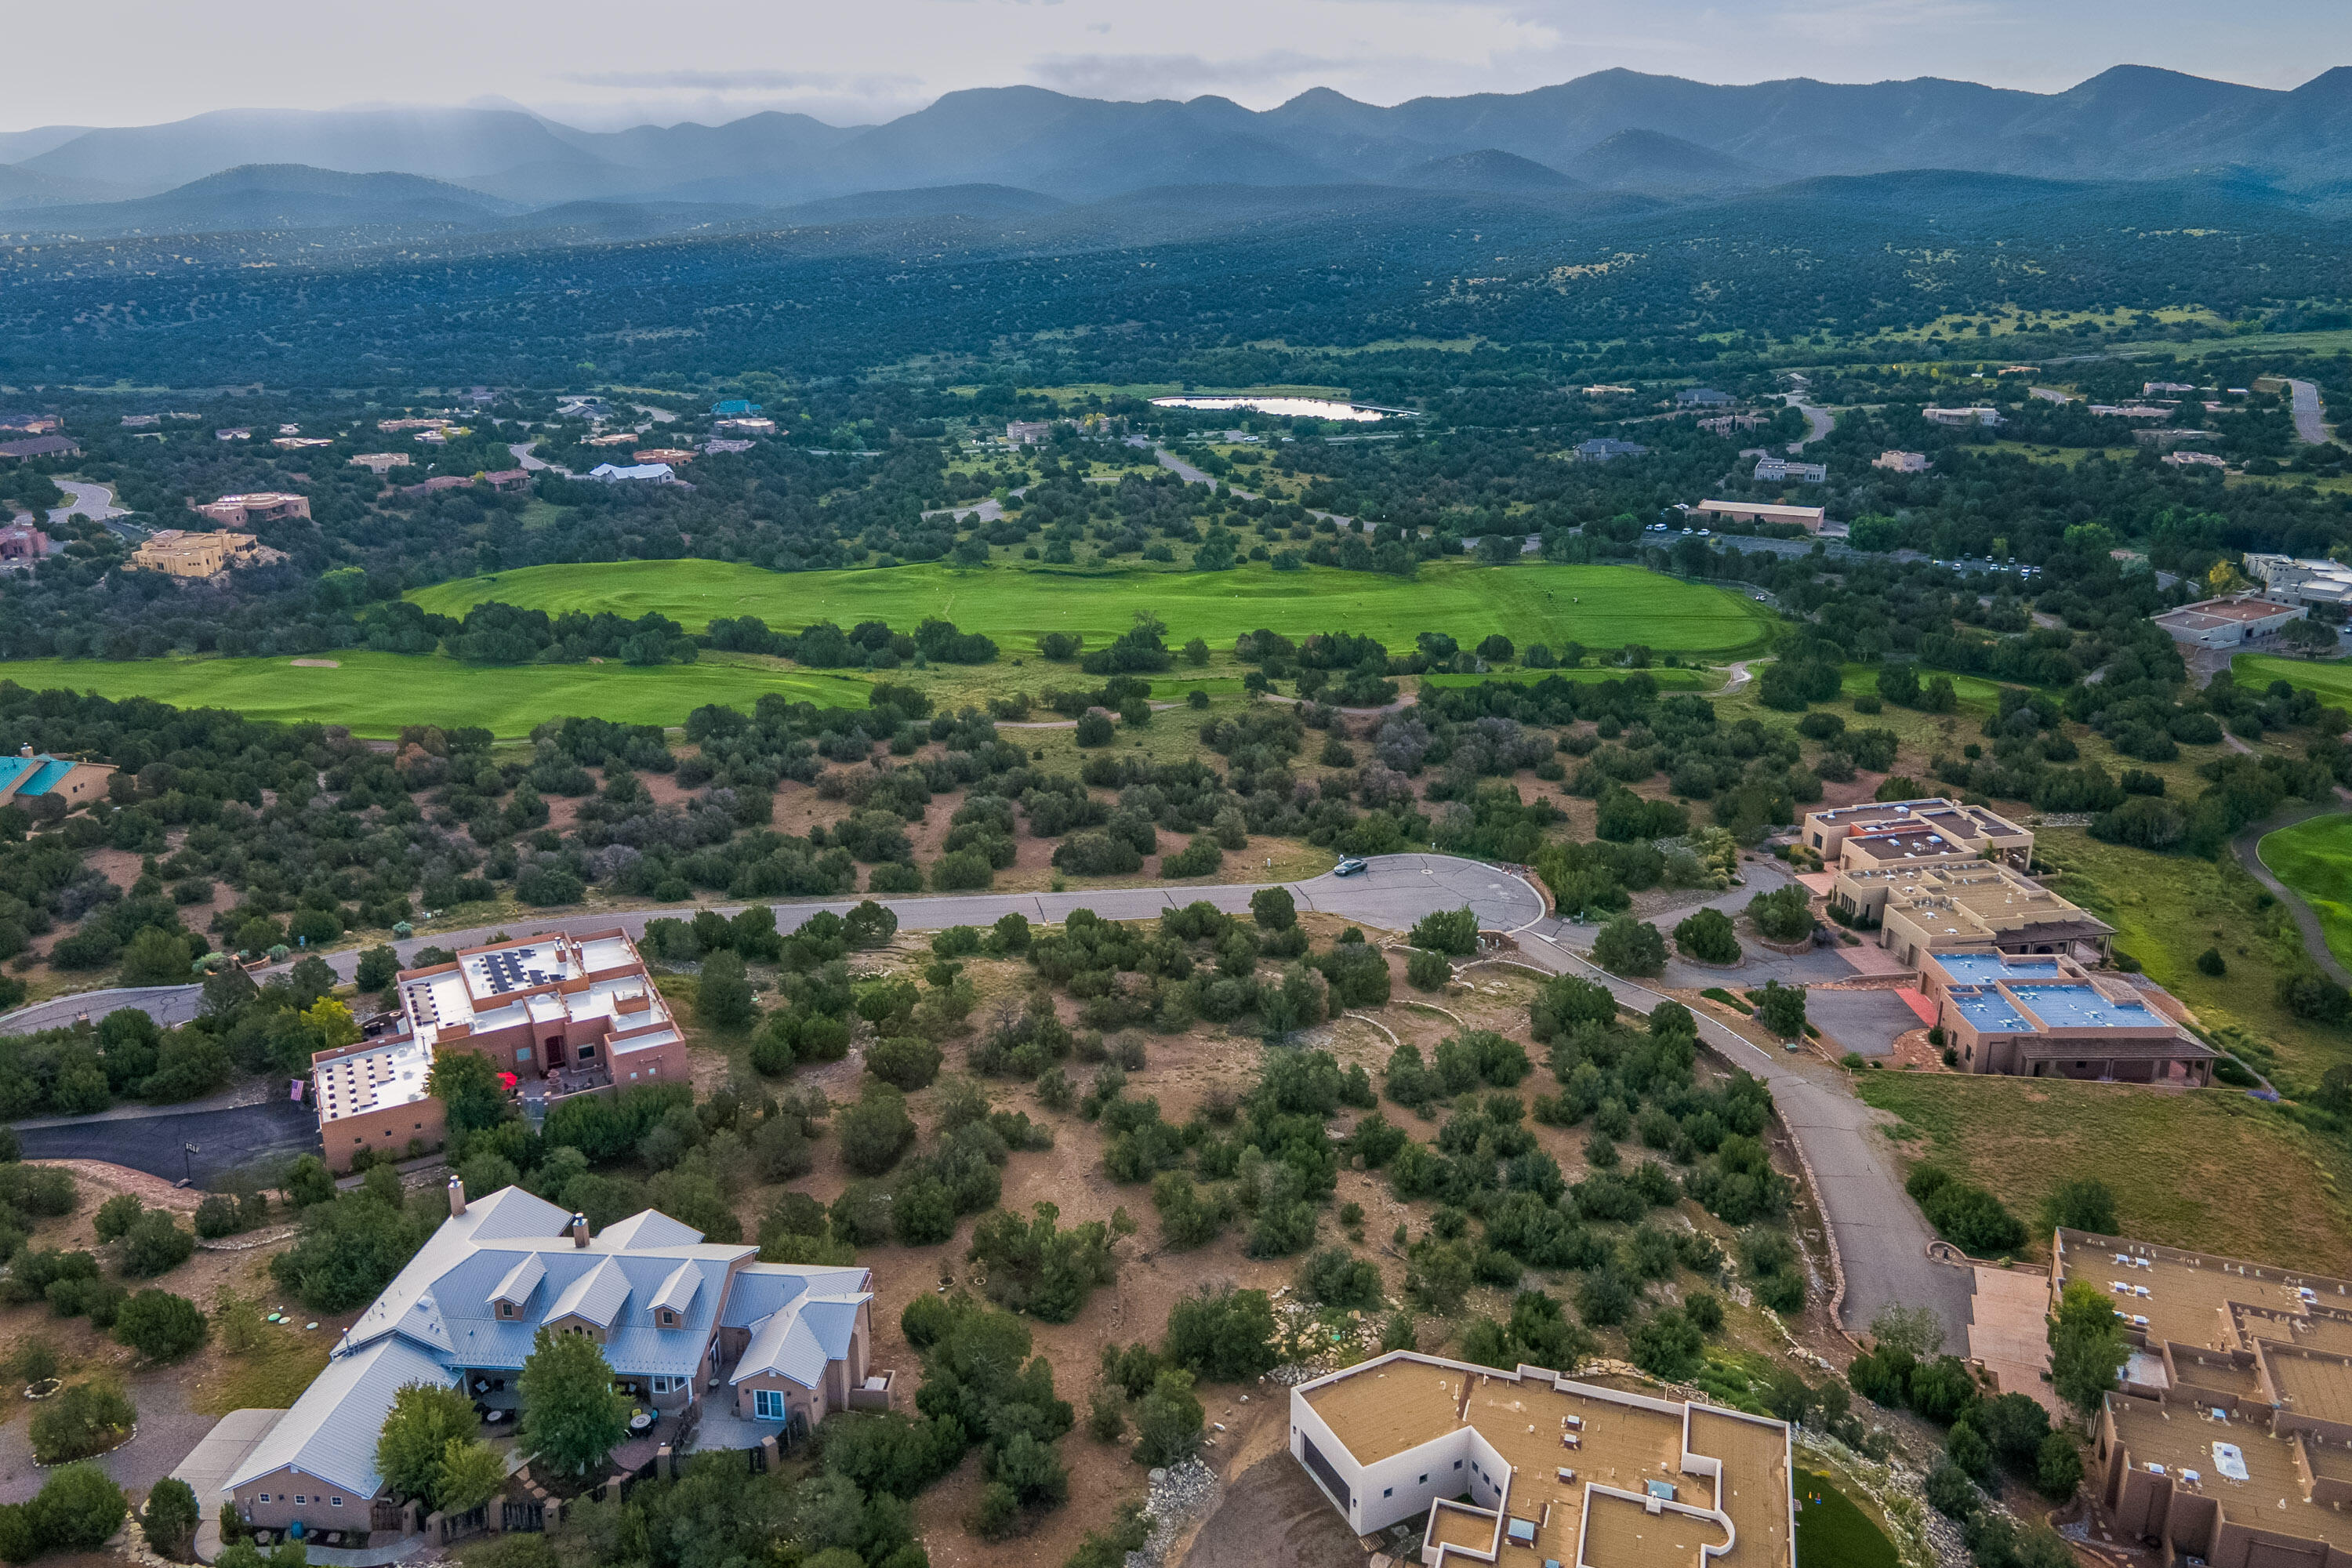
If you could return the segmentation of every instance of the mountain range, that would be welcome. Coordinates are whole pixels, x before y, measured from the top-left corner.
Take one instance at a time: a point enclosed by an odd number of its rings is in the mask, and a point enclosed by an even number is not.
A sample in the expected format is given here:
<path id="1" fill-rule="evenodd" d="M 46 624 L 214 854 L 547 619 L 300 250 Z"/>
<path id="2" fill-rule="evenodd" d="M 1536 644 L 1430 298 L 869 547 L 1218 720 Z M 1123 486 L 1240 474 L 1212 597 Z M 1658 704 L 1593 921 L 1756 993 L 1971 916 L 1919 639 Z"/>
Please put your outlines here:
<path id="1" fill-rule="evenodd" d="M 795 205 L 809 223 L 937 209 L 942 186 L 1001 216 L 1165 187 L 1389 185 L 1554 198 L 1630 195 L 1668 200 L 1727 195 L 1811 179 L 1930 168 L 2071 182 L 2229 177 L 2321 199 L 2342 197 L 2352 160 L 2352 68 L 2336 67 L 2288 91 L 2122 65 L 2060 93 L 2041 94 L 1936 79 L 1845 85 L 1798 79 L 1731 87 L 1612 69 L 1528 92 L 1422 99 L 1381 108 L 1319 88 L 1263 112 L 1218 97 L 1138 102 L 1086 100 L 1028 86 L 962 90 L 880 126 L 836 127 L 798 113 L 761 112 L 713 127 L 691 122 L 590 132 L 516 108 L 217 111 L 160 126 L 0 132 L 0 228 L 74 234 L 194 232 L 385 223 L 482 224 L 605 204 L 653 204 L 707 221 Z M 898 207 L 832 202 L 902 192 Z M 591 226 L 628 220 L 598 211 Z"/>

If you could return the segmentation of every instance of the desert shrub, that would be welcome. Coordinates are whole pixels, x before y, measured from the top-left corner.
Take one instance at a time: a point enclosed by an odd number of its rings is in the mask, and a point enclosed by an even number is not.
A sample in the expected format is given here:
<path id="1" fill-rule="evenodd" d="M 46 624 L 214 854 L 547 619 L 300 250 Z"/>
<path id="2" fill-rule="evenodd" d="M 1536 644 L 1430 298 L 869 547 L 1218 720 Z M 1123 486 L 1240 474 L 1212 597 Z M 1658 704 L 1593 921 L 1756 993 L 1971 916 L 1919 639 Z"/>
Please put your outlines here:
<path id="1" fill-rule="evenodd" d="M 137 1415 L 126 1393 L 111 1384 L 86 1382 L 70 1385 L 43 1404 L 31 1419 L 29 1435 L 35 1459 L 47 1466 L 86 1458 L 110 1449 L 129 1436 Z"/>
<path id="2" fill-rule="evenodd" d="M 148 1289 L 131 1295 L 120 1307 L 111 1331 L 118 1341 L 154 1361 L 176 1360 L 194 1352 L 204 1342 L 208 1327 L 203 1311 L 185 1298 L 157 1289 Z"/>
<path id="3" fill-rule="evenodd" d="M 1433 992 L 1443 989 L 1452 977 L 1452 964 L 1442 952 L 1415 947 L 1408 952 L 1406 973 L 1409 984 L 1419 990 Z"/>
<path id="4" fill-rule="evenodd" d="M 1728 964 L 1738 963 L 1742 952 L 1732 921 L 1719 910 L 1712 907 L 1703 907 L 1677 924 L 1673 933 L 1675 945 L 1685 956 L 1704 963 Z"/>

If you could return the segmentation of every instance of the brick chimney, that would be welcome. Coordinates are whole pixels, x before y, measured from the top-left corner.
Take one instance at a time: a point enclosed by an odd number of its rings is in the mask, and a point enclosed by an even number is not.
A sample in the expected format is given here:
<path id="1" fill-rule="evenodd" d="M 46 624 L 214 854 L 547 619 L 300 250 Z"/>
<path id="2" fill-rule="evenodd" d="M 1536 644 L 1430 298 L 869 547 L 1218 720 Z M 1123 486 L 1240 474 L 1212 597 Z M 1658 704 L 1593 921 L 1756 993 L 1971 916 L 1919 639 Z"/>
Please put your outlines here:
<path id="1" fill-rule="evenodd" d="M 446 1184 L 448 1203 L 448 1212 L 451 1216 L 463 1216 L 467 1212 L 467 1194 L 462 1177 L 454 1173 L 449 1178 Z"/>
<path id="2" fill-rule="evenodd" d="M 589 1223 L 583 1213 L 573 1213 L 570 1224 L 570 1230 L 576 1248 L 586 1248 L 590 1243 Z"/>

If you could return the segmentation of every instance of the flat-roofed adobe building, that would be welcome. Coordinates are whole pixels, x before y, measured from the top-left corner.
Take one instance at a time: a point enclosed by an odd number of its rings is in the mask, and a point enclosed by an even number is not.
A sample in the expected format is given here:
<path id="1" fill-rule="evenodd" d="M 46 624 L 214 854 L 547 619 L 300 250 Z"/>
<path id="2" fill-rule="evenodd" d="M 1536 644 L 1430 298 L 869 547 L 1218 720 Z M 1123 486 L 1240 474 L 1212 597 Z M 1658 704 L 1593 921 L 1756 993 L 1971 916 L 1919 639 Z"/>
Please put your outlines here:
<path id="1" fill-rule="evenodd" d="M 2231 595 L 2184 605 L 2154 616 L 2153 621 L 2178 642 L 2206 647 L 2231 647 L 2273 633 L 2305 615 L 2305 606 L 2252 595 Z"/>
<path id="2" fill-rule="evenodd" d="M 2340 1568 L 2352 1552 L 2352 1282 L 2287 1268 L 2061 1228 L 2054 1237 L 2051 1279 L 2053 1307 L 2068 1282 L 2085 1281 L 2112 1300 L 2134 1350 L 2098 1416 L 2095 1458 L 2087 1483 L 2116 1535 L 2155 1549 L 2165 1564 L 2197 1558 L 2212 1568 Z"/>
<path id="3" fill-rule="evenodd" d="M 2004 865 L 1961 858 L 1907 862 L 1869 868 L 1840 869 L 1827 897 L 1854 925 L 1880 925 L 1879 943 L 1906 967 L 1917 969 L 1928 954 L 1948 952 L 1997 952 L 2021 956 L 2063 953 L 2086 963 L 2104 963 L 2115 931 L 2109 924 Z"/>
<path id="4" fill-rule="evenodd" d="M 1689 516 L 1694 522 L 1731 521 L 1795 524 L 1813 532 L 1820 532 L 1826 519 L 1825 508 L 1710 499 L 1692 507 Z"/>
<path id="5" fill-rule="evenodd" d="M 1918 964 L 1921 990 L 1937 1008 L 1939 1023 L 1964 1071 L 2210 1088 L 2215 1052 L 2153 1006 L 2143 994 L 2121 979 L 2093 974 L 2065 956 L 2011 957 L 2002 953 L 1947 952 L 1928 953 Z"/>
<path id="6" fill-rule="evenodd" d="M 1985 808 L 1936 797 L 1895 802 L 1874 802 L 1815 812 L 1805 816 L 1801 826 L 1802 842 L 1821 854 L 1829 868 L 1865 869 L 1927 858 L 1993 858 L 2022 870 L 2031 865 L 2033 833 Z"/>
<path id="7" fill-rule="evenodd" d="M 1476 1563 L 1559 1564 L 1580 1568 L 1794 1568 L 1794 1525 L 1790 1431 L 1785 1424 L 1713 1406 L 1665 1401 L 1571 1382 L 1549 1370 L 1522 1365 L 1514 1373 L 1401 1351 L 1295 1387 L 1290 1406 L 1290 1450 L 1359 1535 L 1417 1518 L 1424 1523 L 1420 1559 L 1433 1568 Z"/>
<path id="8" fill-rule="evenodd" d="M 396 1031 L 313 1057 L 313 1080 L 325 1159 L 333 1169 L 347 1170 L 362 1149 L 404 1152 L 412 1138 L 437 1147 L 446 1126 L 440 1104 L 424 1092 L 435 1053 L 460 1049 L 486 1056 L 501 1070 L 514 1074 L 525 1101 L 545 1104 L 581 1092 L 603 1092 L 690 1078 L 683 1033 L 625 931 L 617 929 L 575 935 L 555 931 L 460 951 L 450 963 L 399 973 L 394 984 L 402 1005 Z"/>
<path id="9" fill-rule="evenodd" d="M 309 500 L 300 494 L 279 492 L 258 492 L 226 496 L 197 509 L 202 516 L 225 527 L 240 528 L 261 522 L 310 517 Z"/>

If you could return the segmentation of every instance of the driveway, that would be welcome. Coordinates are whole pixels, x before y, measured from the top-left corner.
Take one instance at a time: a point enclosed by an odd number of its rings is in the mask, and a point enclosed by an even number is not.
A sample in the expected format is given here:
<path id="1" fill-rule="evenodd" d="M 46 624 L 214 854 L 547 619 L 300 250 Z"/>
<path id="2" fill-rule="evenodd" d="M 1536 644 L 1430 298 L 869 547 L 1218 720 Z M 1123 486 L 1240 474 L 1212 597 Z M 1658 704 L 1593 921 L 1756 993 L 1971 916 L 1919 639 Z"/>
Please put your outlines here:
<path id="1" fill-rule="evenodd" d="M 1841 1321 L 1858 1332 L 1887 1304 L 1933 1307 L 1945 1325 L 1948 1343 L 1964 1343 L 1969 1318 L 1970 1277 L 1965 1270 L 1931 1260 L 1927 1251 L 1933 1234 L 1903 1189 L 1899 1160 L 1881 1130 L 1895 1119 L 1864 1105 L 1851 1094 L 1843 1072 L 1810 1055 L 1767 1052 L 1709 1016 L 1697 1017 L 1702 1039 L 1723 1058 L 1768 1082 L 1779 1114 L 1809 1165 L 1817 1198 L 1836 1245 L 1847 1284 Z M 1584 955 L 1598 931 L 1547 918 L 1521 933 L 1522 952 L 1536 967 L 1601 982 L 1625 1005 L 1644 1013 L 1666 997 L 1657 989 L 1601 971 Z M 1724 896 L 1721 903 L 1743 902 L 1765 882 L 1759 868 L 1750 868 L 1751 885 Z"/>
<path id="2" fill-rule="evenodd" d="M 1922 1020 L 1893 989 L 1880 988 L 1811 992 L 1808 996 L 1807 1017 L 1838 1050 L 1854 1052 L 1866 1058 L 1889 1056 L 1899 1035 L 1922 1027 Z"/>
<path id="3" fill-rule="evenodd" d="M 319 1150 L 320 1141 L 316 1113 L 309 1107 L 284 1099 L 255 1105 L 175 1112 L 163 1110 L 142 1116 L 108 1115 L 83 1121 L 21 1128 L 16 1134 L 23 1158 L 39 1160 L 95 1160 L 129 1167 L 174 1182 L 191 1175 L 199 1188 L 224 1173 Z"/>
<path id="4" fill-rule="evenodd" d="M 125 1489 L 140 1496 L 173 1470 L 215 1427 L 215 1419 L 188 1410 L 184 1376 L 167 1367 L 144 1373 L 131 1379 L 129 1389 L 137 1415 L 135 1434 L 127 1442 L 92 1461 Z M 21 1502 L 36 1495 L 49 1474 L 34 1464 L 29 1439 L 30 1413 L 38 1407 L 27 1402 L 0 1430 L 0 1502 Z M 198 1499 L 208 1513 L 217 1513 L 218 1499 Z"/>

